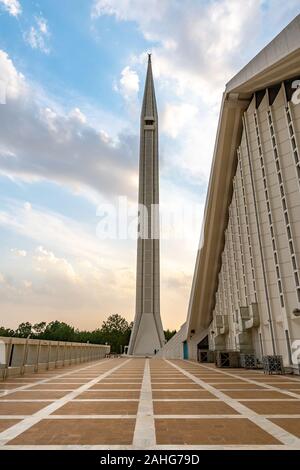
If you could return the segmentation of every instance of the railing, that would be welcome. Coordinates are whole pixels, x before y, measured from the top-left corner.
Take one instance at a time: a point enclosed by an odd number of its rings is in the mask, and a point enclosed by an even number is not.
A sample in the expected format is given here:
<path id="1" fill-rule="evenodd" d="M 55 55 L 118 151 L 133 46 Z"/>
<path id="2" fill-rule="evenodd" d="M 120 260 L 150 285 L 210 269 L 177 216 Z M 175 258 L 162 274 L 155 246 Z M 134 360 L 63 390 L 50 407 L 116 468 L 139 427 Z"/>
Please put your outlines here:
<path id="1" fill-rule="evenodd" d="M 24 375 L 26 373 L 30 373 L 62 367 L 69 365 L 97 360 L 104 358 L 110 351 L 110 345 L 96 345 L 87 343 L 83 343 L 27 339 L 11 337 L 0 337 L 0 379 L 4 379 L 10 376 Z"/>

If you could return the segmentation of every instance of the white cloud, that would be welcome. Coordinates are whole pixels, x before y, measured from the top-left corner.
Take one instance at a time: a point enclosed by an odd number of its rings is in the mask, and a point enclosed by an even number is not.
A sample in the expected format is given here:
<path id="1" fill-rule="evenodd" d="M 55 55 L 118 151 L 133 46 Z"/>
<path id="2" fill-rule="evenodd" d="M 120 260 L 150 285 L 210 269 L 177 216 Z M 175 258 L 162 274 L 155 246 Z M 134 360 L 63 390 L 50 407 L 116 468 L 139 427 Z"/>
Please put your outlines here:
<path id="1" fill-rule="evenodd" d="M 32 209 L 32 205 L 28 202 L 25 202 L 24 204 L 24 208 L 26 211 L 30 211 Z"/>
<path id="2" fill-rule="evenodd" d="M 47 46 L 47 41 L 50 35 L 46 18 L 41 17 L 35 17 L 35 25 L 31 26 L 29 30 L 24 34 L 24 39 L 33 49 L 37 49 L 44 53 L 48 54 L 50 51 L 48 44 Z"/>
<path id="3" fill-rule="evenodd" d="M 87 122 L 87 118 L 86 117 L 79 108 L 75 108 L 69 113 L 69 117 L 80 122 L 81 124 L 85 124 Z"/>
<path id="4" fill-rule="evenodd" d="M 130 66 L 126 66 L 121 72 L 121 77 L 119 81 L 119 85 L 117 86 L 117 90 L 122 94 L 125 99 L 130 99 L 135 98 L 139 90 L 139 78 L 137 72 L 131 69 Z"/>
<path id="5" fill-rule="evenodd" d="M 253 43 L 259 31 L 261 18 L 260 10 L 261 0 L 244 0 L 242 9 L 240 0 L 215 0 L 205 3 L 188 0 L 184 2 L 175 2 L 171 0 L 150 0 L 144 3 L 137 0 L 95 0 L 92 10 L 93 18 L 104 15 L 113 15 L 119 20 L 136 22 L 145 38 L 158 43 L 152 50 L 156 71 L 162 78 L 174 83 L 174 89 L 179 94 L 188 90 L 201 97 L 207 99 L 209 94 L 214 94 L 224 87 L 224 83 L 231 75 L 240 58 L 240 52 L 243 47 L 247 47 L 250 55 Z M 251 41 L 249 41 L 249 32 L 251 28 Z"/>
<path id="6" fill-rule="evenodd" d="M 25 181 L 50 180 L 68 187 L 76 193 L 80 192 L 96 199 L 97 195 L 106 195 L 124 194 L 132 198 L 136 198 L 136 185 L 134 178 L 137 171 L 138 151 L 138 142 L 135 136 L 119 134 L 117 139 L 110 138 L 106 132 L 100 131 L 92 126 L 82 111 L 77 107 L 70 111 L 63 111 L 59 105 L 52 101 L 50 105 L 46 104 L 47 96 L 45 92 L 40 93 L 38 87 L 27 82 L 23 76 L 19 73 L 6 53 L 0 50 L 0 78 L 5 77 L 8 84 L 6 106 L 0 106 L 0 173 L 8 175 Z"/>
<path id="7" fill-rule="evenodd" d="M 186 127 L 190 127 L 190 123 L 194 121 L 198 111 L 197 107 L 192 105 L 183 103 L 177 104 L 167 103 L 162 113 L 161 119 L 162 121 L 162 130 L 167 134 L 173 138 L 176 138 L 181 131 Z"/>
<path id="8" fill-rule="evenodd" d="M 0 0 L 0 6 L 2 5 L 3 8 L 11 15 L 16 17 L 22 13 L 22 10 L 20 2 L 17 0 Z"/>
<path id="9" fill-rule="evenodd" d="M 9 326 L 15 325 L 27 318 L 32 322 L 57 318 L 83 328 L 97 328 L 109 313 L 120 313 L 131 319 L 133 308 L 135 283 L 134 278 L 134 262 L 135 242 L 129 243 L 124 251 L 124 244 L 100 241 L 93 230 L 83 224 L 61 215 L 33 205 L 30 211 L 26 211 L 22 202 L 16 201 L 8 201 L 4 210 L 0 211 L 0 226 L 11 232 L 19 239 L 25 241 L 28 246 L 26 260 L 21 257 L 3 268 L 3 274 L 0 278 L 0 298 L 1 312 L 5 312 L 5 320 Z"/>
<path id="10" fill-rule="evenodd" d="M 196 183 L 207 184 L 215 137 L 216 126 L 222 94 L 227 81 L 243 66 L 299 12 L 299 0 L 284 2 L 277 0 L 266 1 L 258 0 L 212 0 L 207 2 L 191 0 L 180 1 L 166 0 L 149 0 L 145 2 L 138 0 L 94 0 L 92 7 L 92 16 L 94 23 L 98 17 L 105 15 L 113 16 L 119 21 L 134 21 L 146 40 L 151 41 L 153 70 L 159 100 L 158 107 L 162 109 L 162 131 L 178 141 L 175 159 L 173 149 L 167 142 L 165 147 L 166 155 L 165 163 L 173 170 L 176 161 L 177 172 L 181 172 Z M 144 75 L 146 51 L 131 57 L 130 65 Z M 189 126 L 186 126 L 188 108 L 199 111 L 189 119 Z M 179 116 L 173 115 L 174 101 Z"/>
<path id="11" fill-rule="evenodd" d="M 69 281 L 74 282 L 79 282 L 79 278 L 78 278 L 72 265 L 69 261 L 64 258 L 55 256 L 53 252 L 46 250 L 42 245 L 36 248 L 35 258 L 34 258 L 37 262 L 37 270 L 41 272 L 45 272 L 49 275 L 55 275 L 55 278 L 59 273 L 59 277 L 66 277 Z"/>
<path id="12" fill-rule="evenodd" d="M 0 79 L 2 83 L 5 87 L 5 101 L 12 100 L 17 100 L 22 95 L 26 95 L 26 87 L 25 80 L 23 75 L 17 71 L 13 63 L 6 52 L 0 49 Z"/>
<path id="13" fill-rule="evenodd" d="M 11 249 L 11 251 L 15 256 L 24 258 L 25 257 L 27 256 L 27 252 L 24 250 L 15 249 Z"/>
<path id="14" fill-rule="evenodd" d="M 142 2 L 139 0 L 94 0 L 91 13 L 92 18 L 96 18 L 103 15 L 115 15 L 118 20 L 131 20 L 136 21 L 137 17 L 141 23 L 146 23 L 153 20 L 159 20 L 167 9 L 170 0 L 149 0 L 146 2 Z"/>

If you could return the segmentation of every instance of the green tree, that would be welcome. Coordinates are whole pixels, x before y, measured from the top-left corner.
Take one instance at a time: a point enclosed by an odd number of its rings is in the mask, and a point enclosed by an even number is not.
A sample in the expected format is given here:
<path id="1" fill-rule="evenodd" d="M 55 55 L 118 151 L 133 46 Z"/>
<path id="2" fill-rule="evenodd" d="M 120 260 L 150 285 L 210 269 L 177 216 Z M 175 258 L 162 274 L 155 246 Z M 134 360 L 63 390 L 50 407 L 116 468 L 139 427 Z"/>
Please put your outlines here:
<path id="1" fill-rule="evenodd" d="M 20 324 L 15 332 L 15 336 L 22 338 L 26 338 L 30 335 L 32 334 L 32 324 L 28 322 L 25 322 Z"/>
<path id="2" fill-rule="evenodd" d="M 35 337 L 38 338 L 42 337 L 43 333 L 45 332 L 46 326 L 47 325 L 46 322 L 41 322 L 33 325 L 32 330 Z"/>
<path id="3" fill-rule="evenodd" d="M 133 324 L 129 324 L 125 318 L 117 314 L 109 316 L 103 323 L 101 327 L 92 331 L 79 330 L 65 323 L 56 320 L 47 324 L 44 322 L 35 323 L 33 326 L 30 322 L 21 323 L 16 331 L 0 327 L 0 336 L 14 336 L 27 338 L 30 334 L 32 338 L 43 339 L 57 341 L 81 342 L 95 344 L 110 344 L 112 352 L 119 353 L 124 351 L 124 347 L 128 345 Z"/>
<path id="4" fill-rule="evenodd" d="M 0 327 L 0 337 L 11 337 L 15 335 L 15 331 L 11 329 L 3 327 Z"/>
<path id="5" fill-rule="evenodd" d="M 129 325 L 126 319 L 121 316 L 117 314 L 109 316 L 107 320 L 103 322 L 102 327 L 100 332 L 104 342 L 111 345 L 111 352 L 119 353 L 124 350 L 124 346 L 128 344 L 130 336 L 131 330 L 132 325 Z"/>
<path id="6" fill-rule="evenodd" d="M 170 329 L 164 331 L 166 341 L 168 341 L 178 332 L 175 330 L 168 330 Z"/>
<path id="7" fill-rule="evenodd" d="M 45 329 L 43 334 L 41 335 L 43 339 L 58 341 L 69 341 L 71 342 L 77 340 L 75 339 L 76 335 L 75 332 L 74 327 L 71 326 L 63 322 L 55 321 L 53 321 L 48 324 Z"/>

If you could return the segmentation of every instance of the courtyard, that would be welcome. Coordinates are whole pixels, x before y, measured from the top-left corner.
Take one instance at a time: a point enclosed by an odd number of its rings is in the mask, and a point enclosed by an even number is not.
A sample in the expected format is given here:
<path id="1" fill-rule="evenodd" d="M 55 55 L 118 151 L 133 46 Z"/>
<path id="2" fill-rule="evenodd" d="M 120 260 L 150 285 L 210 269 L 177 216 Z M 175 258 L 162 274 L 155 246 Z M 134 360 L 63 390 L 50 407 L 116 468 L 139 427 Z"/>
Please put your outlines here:
<path id="1" fill-rule="evenodd" d="M 300 380 L 298 376 L 280 375 L 264 375 L 261 371 L 240 369 L 218 369 L 212 364 L 202 364 L 181 360 L 130 358 L 123 357 L 98 361 L 21 377 L 8 378 L 0 383 L 0 449 L 194 449 L 300 449 Z"/>

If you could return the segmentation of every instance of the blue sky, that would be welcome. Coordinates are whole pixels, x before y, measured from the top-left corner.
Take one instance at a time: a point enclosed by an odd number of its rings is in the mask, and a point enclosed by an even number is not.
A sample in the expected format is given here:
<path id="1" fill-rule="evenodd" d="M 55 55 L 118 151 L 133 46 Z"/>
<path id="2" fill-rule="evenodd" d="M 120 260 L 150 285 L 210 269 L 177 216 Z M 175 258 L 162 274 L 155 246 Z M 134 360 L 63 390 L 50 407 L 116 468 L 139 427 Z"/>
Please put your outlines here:
<path id="1" fill-rule="evenodd" d="M 69 322 L 80 328 L 96 328 L 110 313 L 120 313 L 132 321 L 134 314 L 136 245 L 134 240 L 102 240 L 96 237 L 98 204 L 117 202 L 118 196 L 126 196 L 133 207 L 137 200 L 139 117 L 146 67 L 147 52 L 152 52 L 160 127 L 160 179 L 162 204 L 186 205 L 195 209 L 194 223 L 189 227 L 189 238 L 161 242 L 161 312 L 165 328 L 177 328 L 185 321 L 221 99 L 226 82 L 299 13 L 299 0 L 244 0 L 242 9 L 239 0 L 77 0 L 0 0 L 0 85 L 5 92 L 5 104 L 0 104 L 0 295 L 1 324 L 14 327 L 22 321 L 50 321 L 56 319 Z"/>

